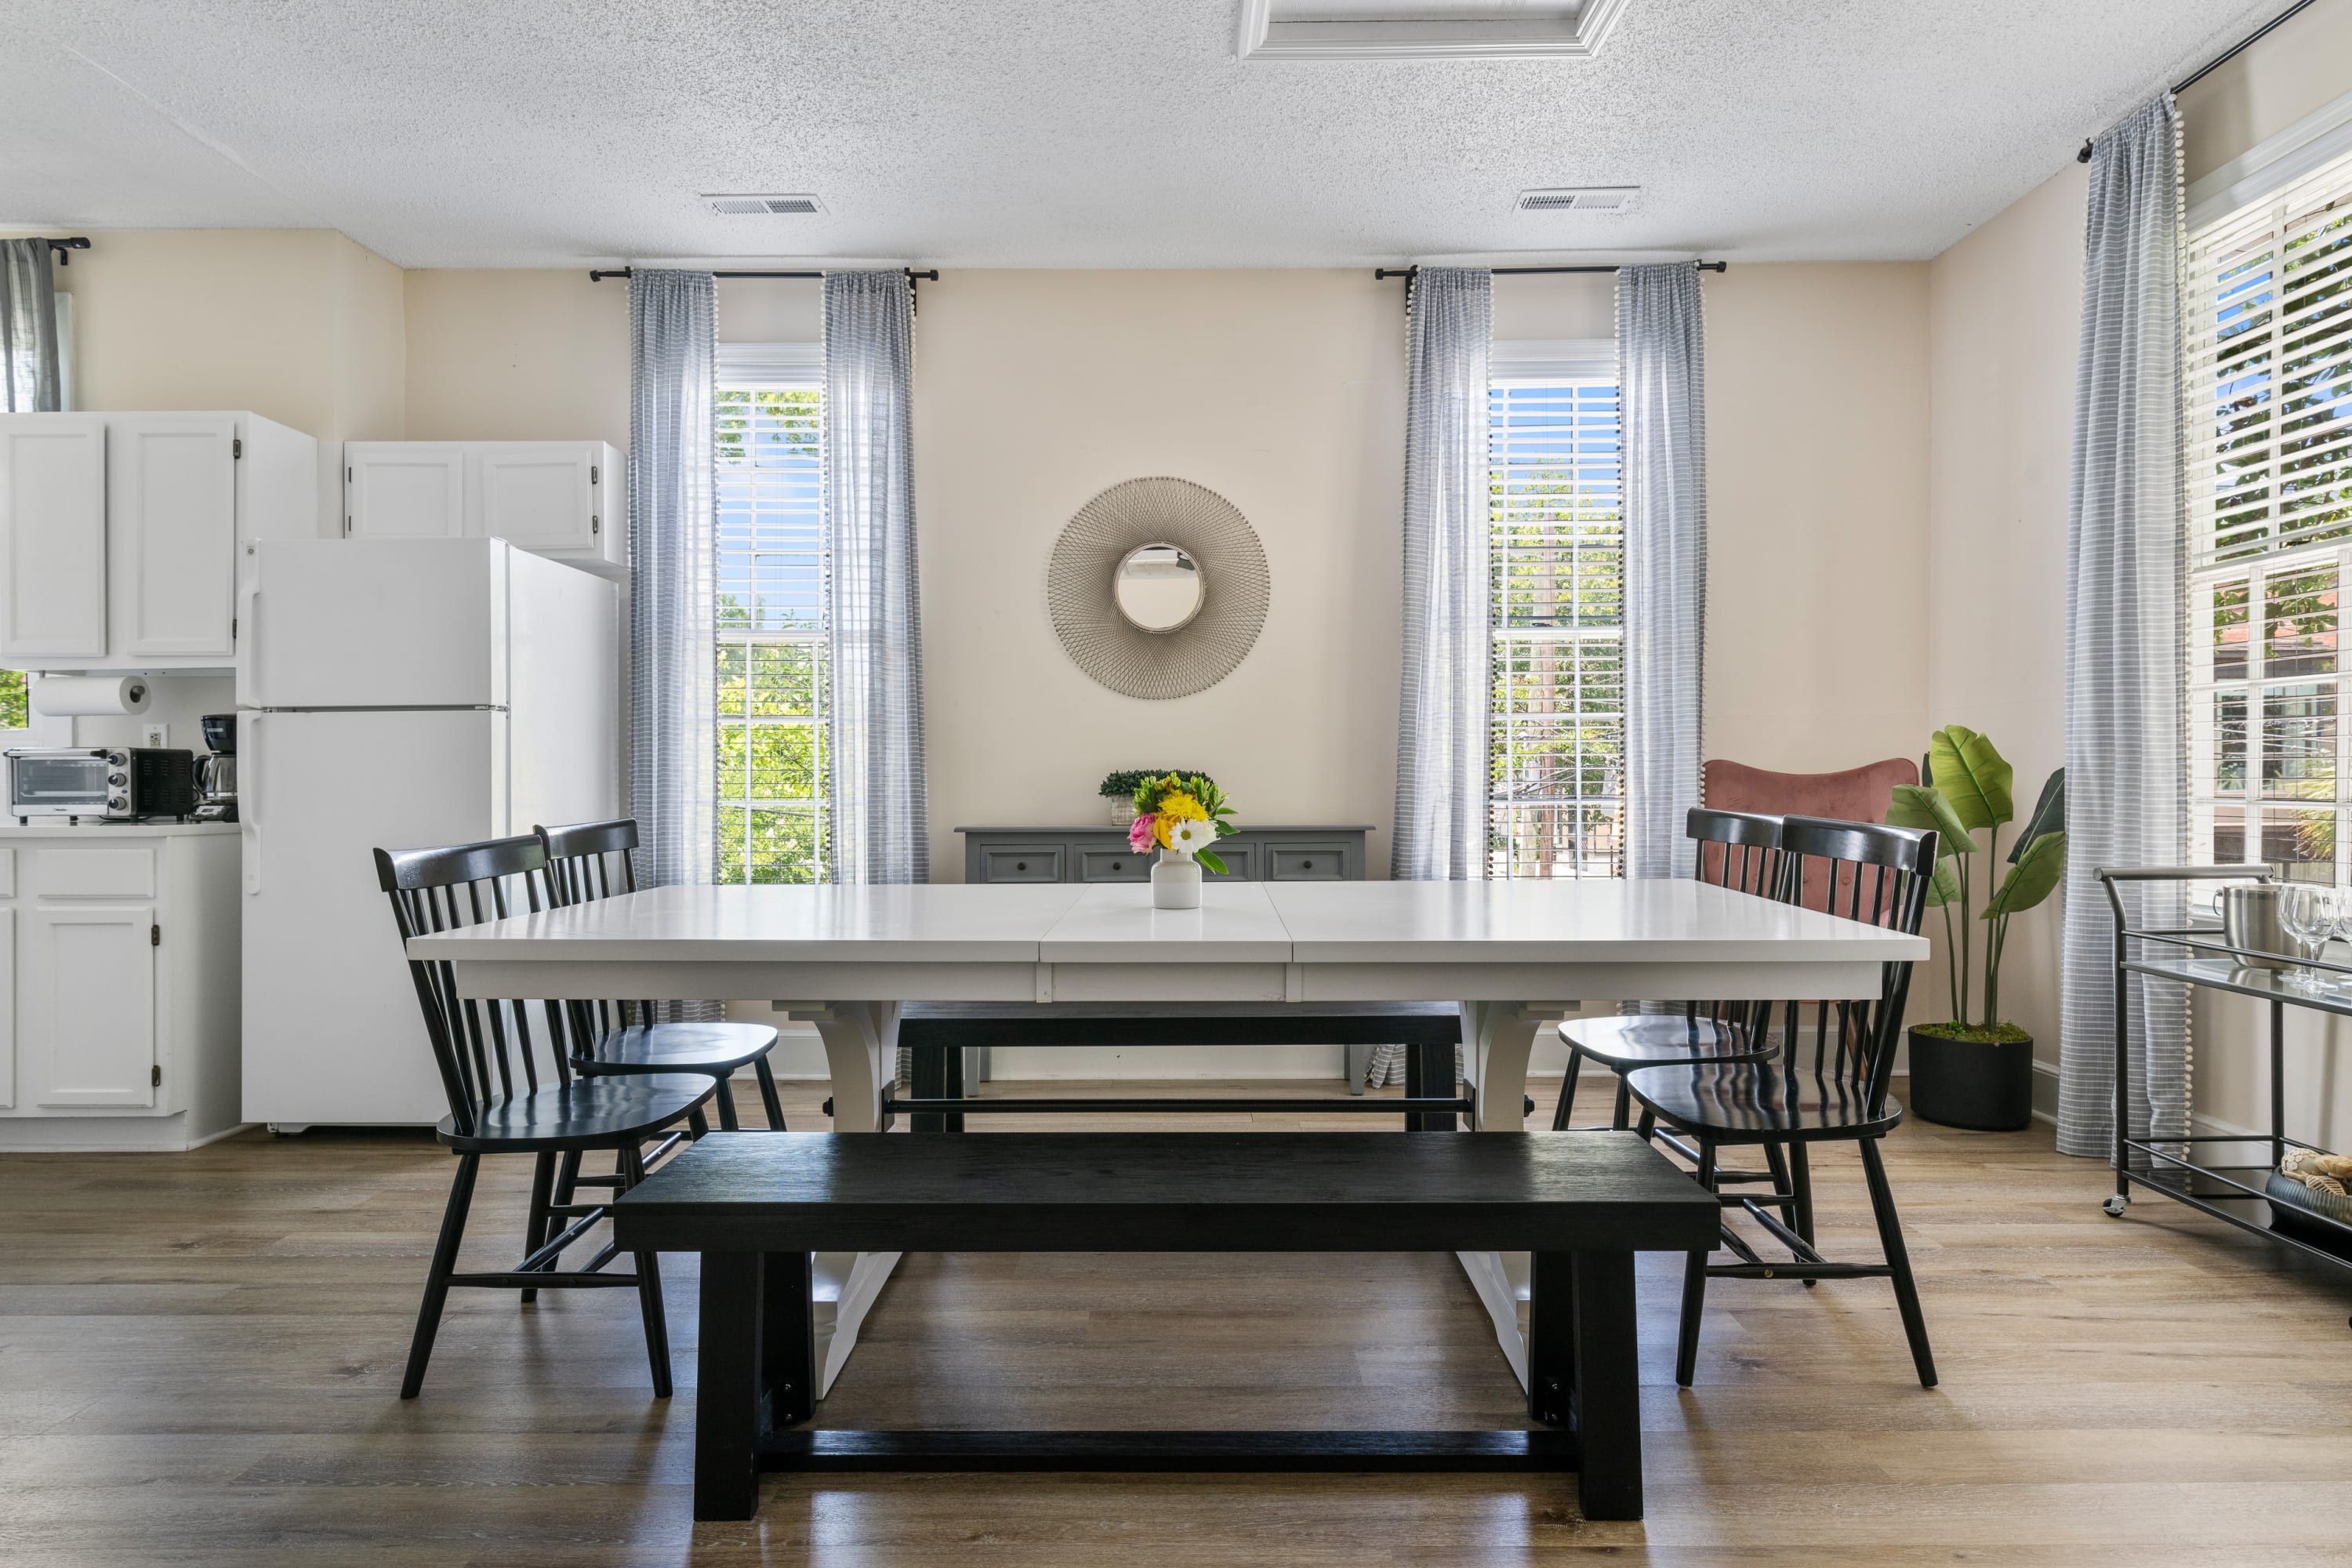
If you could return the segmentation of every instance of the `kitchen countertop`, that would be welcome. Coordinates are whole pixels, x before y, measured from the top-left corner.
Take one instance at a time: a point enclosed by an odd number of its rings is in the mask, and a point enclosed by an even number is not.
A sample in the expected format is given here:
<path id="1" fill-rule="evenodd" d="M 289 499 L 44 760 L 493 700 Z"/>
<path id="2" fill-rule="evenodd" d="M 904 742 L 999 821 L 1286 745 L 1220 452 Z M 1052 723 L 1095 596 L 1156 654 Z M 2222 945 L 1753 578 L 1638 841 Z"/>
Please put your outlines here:
<path id="1" fill-rule="evenodd" d="M 21 826 L 14 817 L 0 817 L 0 838 L 125 837 L 179 837 L 236 834 L 240 827 L 236 823 L 155 821 L 115 823 L 88 821 L 77 826 L 58 818 L 35 818 Z"/>

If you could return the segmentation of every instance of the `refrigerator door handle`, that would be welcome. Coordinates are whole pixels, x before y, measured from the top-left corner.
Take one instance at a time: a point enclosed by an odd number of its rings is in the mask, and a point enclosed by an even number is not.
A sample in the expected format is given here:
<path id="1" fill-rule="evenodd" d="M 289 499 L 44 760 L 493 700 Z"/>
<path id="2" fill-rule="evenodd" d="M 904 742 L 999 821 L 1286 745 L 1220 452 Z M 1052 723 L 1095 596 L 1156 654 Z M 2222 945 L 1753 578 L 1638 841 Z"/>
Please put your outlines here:
<path id="1" fill-rule="evenodd" d="M 239 819 L 243 840 L 243 875 L 245 894 L 248 897 L 257 896 L 262 889 L 262 828 L 258 820 L 260 761 L 256 749 L 265 715 L 257 711 L 242 711 L 238 716 L 238 746 L 241 752 L 239 787 Z"/>
<path id="2" fill-rule="evenodd" d="M 258 708 L 264 705 L 260 698 L 257 607 L 259 592 L 259 556 L 255 553 L 247 578 L 239 590 L 235 628 L 236 633 L 235 661 L 237 706 Z"/>

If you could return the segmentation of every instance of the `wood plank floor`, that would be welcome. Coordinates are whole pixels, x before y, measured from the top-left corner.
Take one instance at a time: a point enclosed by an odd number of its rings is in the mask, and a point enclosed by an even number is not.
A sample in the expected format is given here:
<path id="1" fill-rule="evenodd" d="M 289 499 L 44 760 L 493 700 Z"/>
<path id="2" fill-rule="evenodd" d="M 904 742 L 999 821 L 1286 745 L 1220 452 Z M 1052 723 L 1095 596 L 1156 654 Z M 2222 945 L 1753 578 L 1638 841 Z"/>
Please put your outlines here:
<path id="1" fill-rule="evenodd" d="M 1711 1293 L 1697 1387 L 1678 1392 L 1670 1375 L 1679 1260 L 1648 1259 L 1641 1276 L 1649 1517 L 1643 1524 L 1586 1524 L 1567 1481 L 1455 1477 L 905 1476 L 769 1481 L 758 1521 L 696 1527 L 688 1514 L 694 1330 L 692 1259 L 667 1265 L 678 1394 L 651 1400 L 631 1292 L 573 1293 L 522 1309 L 509 1292 L 457 1292 L 422 1399 L 400 1404 L 395 1385 L 451 1164 L 427 1138 L 388 1134 L 248 1135 L 188 1155 L 0 1156 L 0 1562 L 47 1564 L 300 1565 L 935 1564 L 1481 1564 L 1593 1560 L 1658 1563 L 1978 1563 L 2055 1568 L 2340 1564 L 2351 1559 L 2352 1281 L 2155 1199 L 2116 1222 L 2099 1214 L 2105 1171 L 2053 1153 L 2049 1131 L 1970 1135 L 1912 1123 L 1888 1149 L 1944 1383 L 1918 1389 L 1883 1283 L 1719 1282 Z M 832 1425 L 1061 1426 L 1507 1426 L 1523 1420 L 1520 1396 L 1459 1268 L 1440 1256 L 1203 1258 L 938 1255 L 906 1259 L 823 1415 Z M 1875 1256 L 1857 1162 L 1843 1152 L 1818 1162 L 1826 1250 Z M 527 1162 L 487 1170 L 467 1259 L 488 1266 L 520 1230 Z M 1227 1126 L 1371 1130 L 1388 1120 L 1235 1118 Z M 793 1126 L 821 1127 L 814 1087 L 786 1086 Z"/>

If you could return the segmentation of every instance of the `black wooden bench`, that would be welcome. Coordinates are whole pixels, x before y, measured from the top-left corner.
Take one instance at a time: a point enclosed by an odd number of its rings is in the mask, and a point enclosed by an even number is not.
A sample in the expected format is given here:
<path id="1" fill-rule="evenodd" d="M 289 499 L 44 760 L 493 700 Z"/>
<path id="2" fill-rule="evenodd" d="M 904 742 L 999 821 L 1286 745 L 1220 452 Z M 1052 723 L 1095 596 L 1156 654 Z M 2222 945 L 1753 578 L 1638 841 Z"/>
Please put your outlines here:
<path id="1" fill-rule="evenodd" d="M 1635 1519 L 1642 1508 L 1633 1252 L 1711 1247 L 1720 1219 L 1715 1199 L 1630 1131 L 1339 1137 L 1309 1133 L 1013 1133 L 955 1136 L 747 1132 L 710 1134 L 613 1205 L 619 1248 L 702 1253 L 694 1510 L 697 1519 L 747 1519 L 756 1510 L 759 1470 L 1577 1470 L 1587 1519 Z M 1531 1431 L 859 1431 L 791 1427 L 813 1418 L 814 1382 L 809 1254 L 815 1251 L 1383 1252 L 1462 1249 L 1533 1252 L 1528 1345 Z"/>
<path id="2" fill-rule="evenodd" d="M 898 1042 L 912 1052 L 911 1096 L 886 1100 L 886 1113 L 906 1111 L 912 1131 L 961 1131 L 965 1111 L 1089 1114 L 1115 1111 L 1225 1114 L 1404 1111 L 1406 1130 L 1450 1131 L 1470 1103 L 1455 1092 L 1454 1050 L 1460 1040 L 1458 1008 L 1454 1003 L 1385 1002 L 1366 1004 L 1010 1004 L 908 1003 L 901 1009 Z M 1105 1047 L 1227 1045 L 1404 1046 L 1406 1050 L 1405 1105 L 1391 1099 L 1258 1096 L 1244 1101 L 1229 1099 L 979 1099 L 971 1097 L 963 1068 L 964 1050 L 1000 1047 Z"/>

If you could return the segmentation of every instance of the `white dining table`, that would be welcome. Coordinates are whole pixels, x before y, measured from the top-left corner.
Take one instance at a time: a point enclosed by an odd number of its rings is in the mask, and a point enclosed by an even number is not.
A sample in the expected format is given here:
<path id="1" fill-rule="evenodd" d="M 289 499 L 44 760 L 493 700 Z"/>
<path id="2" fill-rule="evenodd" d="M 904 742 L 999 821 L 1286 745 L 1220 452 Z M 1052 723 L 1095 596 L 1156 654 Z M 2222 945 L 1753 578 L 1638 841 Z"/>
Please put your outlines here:
<path id="1" fill-rule="evenodd" d="M 1469 1131 L 1522 1130 L 1526 1072 L 1536 1032 L 1549 1021 L 1621 1000 L 1841 999 L 1877 996 L 1883 963 L 1927 957 L 1926 940 L 1690 880 L 1209 883 L 1196 910 L 1156 910 L 1146 885 L 964 885 L 661 888 L 412 939 L 411 957 L 448 962 L 462 995 L 530 999 L 764 999 L 821 1035 L 830 1072 L 835 1131 L 882 1131 L 884 1095 L 895 1073 L 898 1007 L 908 1002 L 1312 1004 L 1450 1001 L 1460 1008 Z M 819 1256 L 817 1311 L 819 1389 L 829 1390 L 898 1255 Z M 1526 1254 L 1458 1254 L 1494 1322 L 1499 1346 L 1524 1384 Z"/>

